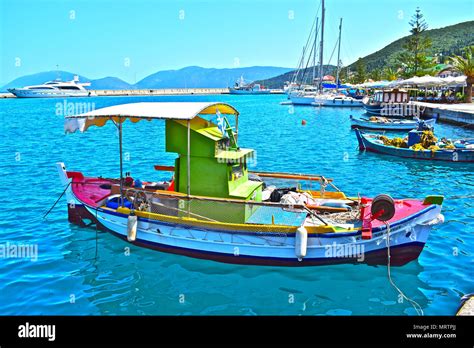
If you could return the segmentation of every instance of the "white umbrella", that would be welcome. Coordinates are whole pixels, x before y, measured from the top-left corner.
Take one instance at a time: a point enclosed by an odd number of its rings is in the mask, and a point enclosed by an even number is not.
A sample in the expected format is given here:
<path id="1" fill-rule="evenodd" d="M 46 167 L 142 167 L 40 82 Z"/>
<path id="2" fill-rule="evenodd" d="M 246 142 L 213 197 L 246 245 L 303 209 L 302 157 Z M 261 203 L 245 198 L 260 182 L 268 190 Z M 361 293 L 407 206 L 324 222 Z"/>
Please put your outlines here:
<path id="1" fill-rule="evenodd" d="M 405 81 L 400 79 L 398 80 L 392 81 L 389 83 L 388 83 L 387 87 L 392 88 L 397 87 L 402 85 L 402 82 Z"/>
<path id="2" fill-rule="evenodd" d="M 418 78 L 415 85 L 425 87 L 430 87 L 439 86 L 443 84 L 443 80 L 442 79 L 438 77 L 434 77 L 429 75 L 426 75 Z"/>
<path id="3" fill-rule="evenodd" d="M 466 81 L 467 77 L 465 76 L 457 76 L 459 77 L 455 77 L 454 80 L 457 86 L 466 86 Z"/>

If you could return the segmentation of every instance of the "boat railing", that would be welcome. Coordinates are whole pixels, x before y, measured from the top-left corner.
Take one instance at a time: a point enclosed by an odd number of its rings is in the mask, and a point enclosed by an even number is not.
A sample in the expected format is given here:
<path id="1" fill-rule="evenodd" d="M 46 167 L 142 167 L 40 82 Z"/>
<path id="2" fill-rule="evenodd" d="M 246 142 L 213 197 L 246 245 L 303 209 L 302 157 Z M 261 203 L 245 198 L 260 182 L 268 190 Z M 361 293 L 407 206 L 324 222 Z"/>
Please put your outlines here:
<path id="1" fill-rule="evenodd" d="M 142 211 L 166 216 L 179 217 L 185 217 L 203 221 L 225 223 L 275 225 L 294 226 L 296 221 L 302 223 L 308 213 L 308 208 L 302 204 L 288 204 L 276 202 L 266 202 L 251 200 L 234 199 L 181 194 L 173 192 L 163 191 L 148 192 L 141 189 L 130 188 L 126 190 L 125 198 L 133 203 L 133 208 Z"/>

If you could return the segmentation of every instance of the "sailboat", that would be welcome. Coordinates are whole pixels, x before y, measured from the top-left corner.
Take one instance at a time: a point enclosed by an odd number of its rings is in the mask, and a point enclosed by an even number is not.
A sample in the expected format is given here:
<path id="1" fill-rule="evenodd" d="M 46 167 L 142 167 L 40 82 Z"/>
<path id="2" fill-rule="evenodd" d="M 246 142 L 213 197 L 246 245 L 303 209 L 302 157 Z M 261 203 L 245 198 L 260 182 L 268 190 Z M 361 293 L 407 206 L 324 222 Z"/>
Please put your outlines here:
<path id="1" fill-rule="evenodd" d="M 323 78 L 324 74 L 323 67 L 324 30 L 325 16 L 325 11 L 324 0 L 322 0 L 321 27 L 321 37 L 319 55 L 319 74 L 317 86 L 309 86 L 290 93 L 289 98 L 294 105 L 330 106 L 345 107 L 362 107 L 363 105 L 361 100 L 360 100 L 339 92 L 340 83 L 339 79 L 341 67 L 340 66 L 340 53 L 342 24 L 342 18 L 340 19 L 338 45 L 337 69 L 336 80 L 336 87 L 335 91 L 327 92 L 323 90 Z M 316 46 L 318 25 L 316 24 L 314 33 L 313 54 L 313 84 L 316 80 L 315 75 L 316 64 Z"/>
<path id="2" fill-rule="evenodd" d="M 337 65 L 336 82 L 336 88 L 334 92 L 325 93 L 321 93 L 315 96 L 314 101 L 314 105 L 320 106 L 337 107 L 362 107 L 363 105 L 362 100 L 356 99 L 352 97 L 339 92 L 340 80 L 339 81 L 341 67 L 340 60 L 341 35 L 342 29 L 342 23 L 343 19 L 341 17 L 339 26 L 338 49 Z"/>
<path id="3" fill-rule="evenodd" d="M 315 101 L 314 99 L 318 92 L 318 88 L 315 84 L 316 78 L 316 50 L 318 35 L 318 18 L 316 18 L 314 25 L 314 33 L 312 28 L 305 47 L 303 48 L 303 52 L 298 69 L 294 76 L 294 81 L 291 82 L 295 84 L 299 76 L 300 70 L 303 70 L 303 74 L 307 71 L 303 67 L 306 48 L 308 47 L 310 40 L 314 34 L 314 37 L 312 48 L 308 58 L 313 58 L 312 79 L 312 84 L 308 85 L 301 85 L 300 88 L 294 88 L 288 92 L 288 97 L 293 105 L 313 105 Z M 323 43 L 324 21 L 324 13 L 325 9 L 324 4 L 324 0 L 322 0 L 322 12 L 320 54 L 319 77 L 319 81 L 322 81 L 322 57 Z"/>

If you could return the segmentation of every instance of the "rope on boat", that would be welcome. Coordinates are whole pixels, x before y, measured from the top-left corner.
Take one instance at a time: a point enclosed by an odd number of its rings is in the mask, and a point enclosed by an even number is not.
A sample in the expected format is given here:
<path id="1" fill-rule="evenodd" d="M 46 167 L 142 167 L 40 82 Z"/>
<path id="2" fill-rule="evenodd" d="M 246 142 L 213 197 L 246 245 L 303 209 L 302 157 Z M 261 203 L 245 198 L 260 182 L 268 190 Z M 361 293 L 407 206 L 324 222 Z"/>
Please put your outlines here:
<path id="1" fill-rule="evenodd" d="M 316 213 L 312 210 L 308 208 L 305 206 L 304 205 L 304 209 L 310 216 L 315 217 L 320 221 L 327 226 L 328 225 L 330 225 Z"/>
<path id="2" fill-rule="evenodd" d="M 219 221 L 203 216 L 198 214 L 186 211 L 185 210 L 169 206 L 166 205 L 159 202 L 153 201 L 150 203 L 153 205 L 157 205 L 165 208 L 168 209 L 184 213 L 188 213 L 191 215 L 207 220 L 213 222 L 219 222 Z"/>
<path id="3" fill-rule="evenodd" d="M 394 282 L 391 277 L 391 266 L 390 261 L 391 257 L 390 252 L 390 227 L 389 223 L 384 221 L 385 224 L 387 228 L 387 236 L 386 240 L 387 248 L 387 267 L 388 277 L 389 281 L 393 287 L 397 290 L 399 294 L 411 304 L 417 313 L 418 315 L 423 316 L 424 314 L 422 307 L 415 301 L 404 294 L 397 286 Z"/>
<path id="4" fill-rule="evenodd" d="M 67 186 L 65 188 L 61 194 L 52 206 L 46 213 L 43 217 L 44 220 L 50 212 L 51 212 L 62 197 L 65 193 L 69 187 L 71 183 L 70 181 Z"/>
<path id="5" fill-rule="evenodd" d="M 98 209 L 95 209 L 95 215 L 96 221 L 95 225 L 96 229 L 95 248 L 96 246 L 95 255 L 95 260 L 97 260 L 98 252 L 98 222 L 99 224 L 98 217 Z"/>

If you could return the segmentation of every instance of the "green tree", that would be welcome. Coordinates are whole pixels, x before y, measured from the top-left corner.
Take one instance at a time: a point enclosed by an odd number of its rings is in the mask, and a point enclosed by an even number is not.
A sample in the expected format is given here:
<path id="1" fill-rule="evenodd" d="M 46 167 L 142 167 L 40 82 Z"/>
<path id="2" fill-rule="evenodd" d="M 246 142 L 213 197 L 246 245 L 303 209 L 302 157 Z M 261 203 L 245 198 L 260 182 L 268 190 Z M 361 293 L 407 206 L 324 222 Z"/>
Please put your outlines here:
<path id="1" fill-rule="evenodd" d="M 472 103 L 472 86 L 474 82 L 474 46 L 468 46 L 464 51 L 464 56 L 454 55 L 450 60 L 454 68 L 461 73 L 466 76 L 465 103 Z"/>
<path id="2" fill-rule="evenodd" d="M 403 45 L 404 51 L 398 55 L 397 60 L 400 66 L 403 70 L 404 77 L 419 76 L 431 73 L 432 69 L 435 65 L 435 61 L 426 55 L 432 45 L 431 39 L 424 34 L 428 26 L 420 9 L 418 7 L 409 23 L 411 27 L 410 32 L 412 34 Z"/>
<path id="3" fill-rule="evenodd" d="M 372 70 L 369 75 L 371 79 L 373 79 L 375 81 L 380 81 L 382 78 L 382 70 L 380 68 L 376 68 Z"/>
<path id="4" fill-rule="evenodd" d="M 388 66 L 387 68 L 386 66 L 382 73 L 382 76 L 384 80 L 393 81 L 397 79 L 398 77 L 398 75 L 397 70 L 392 67 Z"/>
<path id="5" fill-rule="evenodd" d="M 353 78 L 353 83 L 364 83 L 367 77 L 366 68 L 364 61 L 363 62 L 362 58 L 359 58 L 356 63 L 356 70 L 355 74 Z"/>
<path id="6" fill-rule="evenodd" d="M 340 71 L 339 76 L 340 81 L 343 83 L 348 81 L 348 68 L 346 67 L 341 67 Z"/>

